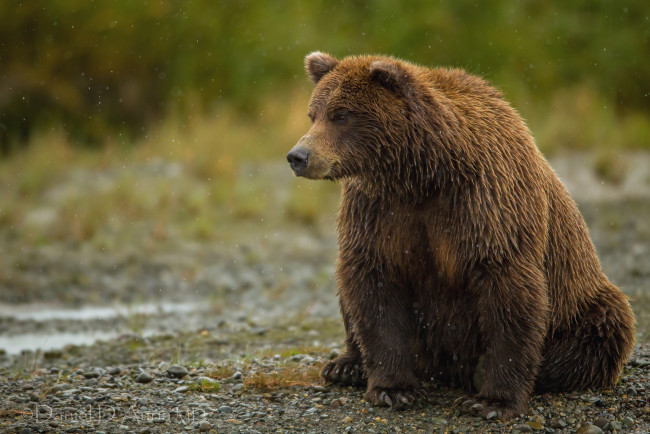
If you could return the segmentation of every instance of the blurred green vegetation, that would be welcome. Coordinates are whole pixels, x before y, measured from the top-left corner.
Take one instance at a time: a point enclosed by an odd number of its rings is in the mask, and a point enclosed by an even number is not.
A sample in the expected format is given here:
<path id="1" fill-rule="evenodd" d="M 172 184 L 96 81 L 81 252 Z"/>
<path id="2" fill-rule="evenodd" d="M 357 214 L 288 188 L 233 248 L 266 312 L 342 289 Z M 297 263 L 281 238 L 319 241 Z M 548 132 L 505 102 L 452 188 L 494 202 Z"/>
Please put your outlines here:
<path id="1" fill-rule="evenodd" d="M 23 243 L 87 242 L 103 250 L 122 245 L 152 246 L 172 240 L 222 240 L 258 230 L 262 224 L 332 228 L 339 192 L 336 184 L 293 179 L 283 157 L 310 125 L 305 113 L 311 87 L 303 71 L 303 57 L 317 49 L 340 57 L 362 53 L 385 53 L 425 65 L 457 66 L 483 76 L 499 87 L 527 121 L 540 147 L 546 154 L 563 150 L 588 150 L 596 155 L 595 171 L 606 180 L 619 183 L 626 170 L 615 156 L 622 150 L 650 148 L 650 4 L 647 0 L 542 2 L 501 0 L 477 1 L 452 0 L 399 2 L 392 1 L 292 2 L 180 0 L 133 2 L 113 0 L 60 0 L 45 2 L 0 1 L 0 241 Z"/>
<path id="2" fill-rule="evenodd" d="M 129 144 L 135 135 L 142 134 L 171 113 L 212 113 L 227 105 L 254 122 L 266 99 L 281 98 L 290 90 L 306 85 L 302 72 L 302 57 L 311 50 L 324 50 L 339 56 L 361 53 L 387 53 L 422 64 L 459 66 L 484 76 L 499 86 L 536 128 L 553 130 L 541 132 L 541 147 L 592 147 L 595 142 L 619 142 L 626 147 L 648 147 L 650 96 L 650 4 L 645 0 L 608 1 L 570 0 L 559 3 L 502 0 L 476 1 L 455 0 L 395 2 L 391 0 L 286 2 L 211 0 L 125 2 L 117 0 L 60 0 L 48 2 L 0 2 L 0 145 L 5 152 L 24 143 L 34 131 L 60 126 L 76 143 L 95 144 L 112 140 Z M 623 127 L 625 135 L 612 131 Z"/>

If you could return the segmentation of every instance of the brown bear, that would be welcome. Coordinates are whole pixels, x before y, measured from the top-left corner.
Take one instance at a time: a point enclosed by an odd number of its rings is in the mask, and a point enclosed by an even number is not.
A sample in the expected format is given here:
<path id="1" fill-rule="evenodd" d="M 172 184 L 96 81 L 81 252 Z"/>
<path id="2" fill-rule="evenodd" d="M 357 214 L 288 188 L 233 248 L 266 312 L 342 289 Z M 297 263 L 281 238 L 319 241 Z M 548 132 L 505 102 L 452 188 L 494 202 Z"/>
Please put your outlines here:
<path id="1" fill-rule="evenodd" d="M 605 277 L 586 227 L 574 201 L 535 145 L 527 126 L 497 90 L 484 80 L 458 69 L 426 68 L 390 57 L 363 56 L 340 59 L 318 52 L 306 56 L 306 71 L 316 86 L 309 105 L 311 129 L 286 156 L 296 176 L 342 181 L 342 196 L 338 219 L 339 253 L 336 273 L 340 306 L 346 333 L 346 352 L 323 368 L 322 377 L 333 383 L 367 385 L 365 398 L 375 406 L 408 407 L 421 393 L 422 381 L 443 382 L 478 392 L 463 406 L 488 418 L 499 417 L 505 420 L 524 411 L 531 393 L 603 387 L 614 383 L 633 347 L 635 336 L 634 318 L 626 296 Z M 472 380 L 480 370 L 484 379 L 478 386 Z"/>

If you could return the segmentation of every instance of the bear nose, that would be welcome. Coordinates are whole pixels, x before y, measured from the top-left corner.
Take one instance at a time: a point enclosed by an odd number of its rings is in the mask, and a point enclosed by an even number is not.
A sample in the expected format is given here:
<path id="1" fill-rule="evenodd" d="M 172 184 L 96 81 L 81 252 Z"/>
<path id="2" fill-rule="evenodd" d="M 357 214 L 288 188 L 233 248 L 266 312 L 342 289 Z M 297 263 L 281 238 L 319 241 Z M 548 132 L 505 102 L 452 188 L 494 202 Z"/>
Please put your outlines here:
<path id="1" fill-rule="evenodd" d="M 308 162 L 310 153 L 307 149 L 300 147 L 294 147 L 287 155 L 287 161 L 289 162 L 290 166 L 294 172 L 299 172 L 307 167 Z"/>

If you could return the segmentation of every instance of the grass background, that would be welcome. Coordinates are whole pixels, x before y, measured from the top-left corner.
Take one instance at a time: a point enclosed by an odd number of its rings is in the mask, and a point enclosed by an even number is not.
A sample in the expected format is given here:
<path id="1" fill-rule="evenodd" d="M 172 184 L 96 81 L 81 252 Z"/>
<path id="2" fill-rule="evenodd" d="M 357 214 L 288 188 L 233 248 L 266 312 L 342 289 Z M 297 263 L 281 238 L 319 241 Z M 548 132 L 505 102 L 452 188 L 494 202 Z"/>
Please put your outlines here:
<path id="1" fill-rule="evenodd" d="M 8 243 L 89 242 L 105 250 L 124 244 L 155 245 L 174 239 L 205 241 L 223 240 L 264 227 L 300 225 L 331 228 L 339 190 L 333 183 L 316 183 L 292 179 L 283 156 L 308 128 L 306 108 L 311 88 L 301 66 L 306 53 L 319 49 L 340 57 L 361 53 L 385 53 L 427 65 L 458 66 L 485 77 L 501 89 L 530 126 L 540 148 L 548 155 L 576 150 L 594 154 L 594 170 L 613 183 L 621 178 L 620 154 L 629 150 L 650 150 L 650 5 L 645 1 L 566 1 L 559 4 L 507 0 L 410 2 L 373 1 L 313 2 L 213 1 L 206 0 L 141 2 L 62 0 L 54 2 L 0 3 L 0 239 Z"/>

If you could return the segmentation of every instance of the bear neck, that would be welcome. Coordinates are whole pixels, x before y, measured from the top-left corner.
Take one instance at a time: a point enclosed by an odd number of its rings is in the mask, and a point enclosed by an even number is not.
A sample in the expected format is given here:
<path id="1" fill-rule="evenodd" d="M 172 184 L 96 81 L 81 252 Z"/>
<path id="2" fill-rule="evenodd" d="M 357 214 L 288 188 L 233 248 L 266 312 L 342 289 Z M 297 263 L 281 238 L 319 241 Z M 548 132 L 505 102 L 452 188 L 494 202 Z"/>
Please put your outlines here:
<path id="1" fill-rule="evenodd" d="M 387 159 L 374 165 L 373 170 L 358 176 L 348 178 L 344 180 L 347 185 L 361 191 L 369 197 L 378 200 L 383 199 L 392 202 L 418 204 L 436 197 L 452 186 L 451 182 L 453 166 L 448 162 L 444 152 L 436 151 L 434 147 L 424 146 L 413 146 L 406 144 L 399 153 L 399 157 L 394 159 Z"/>

